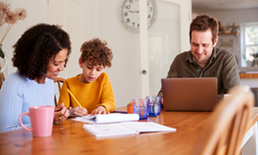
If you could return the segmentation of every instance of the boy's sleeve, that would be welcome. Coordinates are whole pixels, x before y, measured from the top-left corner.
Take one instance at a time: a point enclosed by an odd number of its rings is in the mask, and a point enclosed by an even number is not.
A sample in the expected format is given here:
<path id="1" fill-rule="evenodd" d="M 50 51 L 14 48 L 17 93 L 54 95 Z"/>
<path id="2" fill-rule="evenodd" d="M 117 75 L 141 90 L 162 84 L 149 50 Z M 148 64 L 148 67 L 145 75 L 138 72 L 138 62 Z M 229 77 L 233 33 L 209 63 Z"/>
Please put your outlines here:
<path id="1" fill-rule="evenodd" d="M 106 75 L 105 77 L 104 75 L 103 82 L 103 89 L 101 97 L 101 103 L 96 106 L 96 107 L 101 105 L 105 107 L 107 111 L 111 112 L 115 111 L 116 106 L 115 102 L 112 88 L 111 83 L 107 74 Z"/>
<path id="2" fill-rule="evenodd" d="M 67 90 L 68 86 L 68 83 L 66 79 L 63 84 L 61 89 L 59 98 L 58 102 L 58 106 L 62 104 L 63 102 L 65 106 L 65 107 L 69 108 L 70 106 L 70 98 Z"/>

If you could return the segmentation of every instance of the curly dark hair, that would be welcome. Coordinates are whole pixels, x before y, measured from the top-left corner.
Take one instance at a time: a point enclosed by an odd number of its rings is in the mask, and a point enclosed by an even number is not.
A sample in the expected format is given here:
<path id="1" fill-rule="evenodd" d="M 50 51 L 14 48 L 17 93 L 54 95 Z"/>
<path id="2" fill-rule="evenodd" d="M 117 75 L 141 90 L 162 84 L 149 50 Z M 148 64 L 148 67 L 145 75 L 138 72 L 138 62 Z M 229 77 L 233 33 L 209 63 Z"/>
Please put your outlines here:
<path id="1" fill-rule="evenodd" d="M 83 43 L 80 50 L 81 50 L 81 60 L 82 62 L 89 61 L 95 66 L 97 65 L 101 65 L 109 67 L 113 66 L 112 65 L 111 60 L 112 62 L 113 56 L 111 49 L 106 46 L 107 44 L 107 42 L 106 41 L 102 41 L 98 38 L 95 38 L 91 40 Z"/>
<path id="2" fill-rule="evenodd" d="M 71 51 L 71 44 L 69 36 L 63 29 L 62 31 L 61 26 L 44 24 L 43 23 L 34 26 L 28 29 L 20 38 L 13 47 L 14 47 L 14 55 L 12 59 L 13 63 L 13 66 L 18 68 L 19 74 L 23 75 L 33 80 L 42 78 L 47 72 L 47 68 L 50 61 L 53 56 L 55 57 L 62 49 L 67 49 L 67 55 L 66 64 L 68 60 L 68 56 L 70 55 Z"/>
<path id="3" fill-rule="evenodd" d="M 209 29 L 211 29 L 212 35 L 212 39 L 213 45 L 216 38 L 217 38 L 218 32 L 218 23 L 216 19 L 207 15 L 200 15 L 198 16 L 194 19 L 193 20 L 190 26 L 190 32 L 189 30 L 190 40 L 191 43 L 191 32 L 194 30 L 201 31 L 205 31 Z"/>

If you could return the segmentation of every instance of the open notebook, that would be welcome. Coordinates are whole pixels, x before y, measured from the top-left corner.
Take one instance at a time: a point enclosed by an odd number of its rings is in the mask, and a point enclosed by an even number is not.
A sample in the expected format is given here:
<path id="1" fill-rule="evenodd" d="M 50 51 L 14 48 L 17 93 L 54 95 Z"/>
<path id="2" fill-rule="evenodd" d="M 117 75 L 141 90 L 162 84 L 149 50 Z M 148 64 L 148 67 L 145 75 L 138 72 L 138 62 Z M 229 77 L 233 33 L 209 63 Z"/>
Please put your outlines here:
<path id="1" fill-rule="evenodd" d="M 124 122 L 122 123 L 103 124 L 85 124 L 84 123 L 83 128 L 95 136 L 98 137 L 116 136 L 120 135 L 137 134 L 143 132 L 156 132 L 165 131 L 174 132 L 177 130 L 174 128 L 172 128 L 162 125 L 152 122 Z"/>
<path id="2" fill-rule="evenodd" d="M 76 117 L 76 118 L 72 120 L 79 121 L 92 124 L 111 123 L 116 122 L 132 121 L 136 121 L 139 120 L 139 115 L 137 114 L 123 114 L 113 113 L 109 113 L 111 114 L 101 115 L 94 115 L 90 116 L 90 115 L 80 117 Z"/>

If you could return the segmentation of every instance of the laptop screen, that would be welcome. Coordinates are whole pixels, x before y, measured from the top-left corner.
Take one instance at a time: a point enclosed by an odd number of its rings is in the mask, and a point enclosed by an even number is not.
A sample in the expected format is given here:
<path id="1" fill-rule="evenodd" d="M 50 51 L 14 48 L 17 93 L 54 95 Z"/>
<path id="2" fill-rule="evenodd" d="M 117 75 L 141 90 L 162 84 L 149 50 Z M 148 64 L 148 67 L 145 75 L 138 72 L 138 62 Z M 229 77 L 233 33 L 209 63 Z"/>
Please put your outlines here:
<path id="1" fill-rule="evenodd" d="M 163 96 L 164 110 L 168 111 L 212 111 L 215 106 L 216 106 L 217 102 L 217 78 L 213 77 L 208 77 L 210 78 L 165 78 L 161 79 Z"/>

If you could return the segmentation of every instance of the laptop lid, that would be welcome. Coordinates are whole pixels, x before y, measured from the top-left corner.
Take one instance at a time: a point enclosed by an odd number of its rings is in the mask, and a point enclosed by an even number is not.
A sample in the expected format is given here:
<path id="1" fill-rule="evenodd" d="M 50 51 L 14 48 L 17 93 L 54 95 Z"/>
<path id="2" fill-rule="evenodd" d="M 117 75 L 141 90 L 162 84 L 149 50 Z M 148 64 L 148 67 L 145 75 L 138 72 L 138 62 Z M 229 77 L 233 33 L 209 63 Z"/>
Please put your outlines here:
<path id="1" fill-rule="evenodd" d="M 212 111 L 215 106 L 216 106 L 217 102 L 217 78 L 213 77 L 209 78 L 165 78 L 161 79 L 163 96 L 164 110 L 169 111 Z"/>

